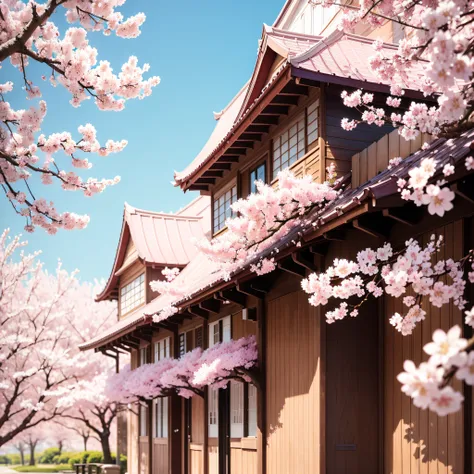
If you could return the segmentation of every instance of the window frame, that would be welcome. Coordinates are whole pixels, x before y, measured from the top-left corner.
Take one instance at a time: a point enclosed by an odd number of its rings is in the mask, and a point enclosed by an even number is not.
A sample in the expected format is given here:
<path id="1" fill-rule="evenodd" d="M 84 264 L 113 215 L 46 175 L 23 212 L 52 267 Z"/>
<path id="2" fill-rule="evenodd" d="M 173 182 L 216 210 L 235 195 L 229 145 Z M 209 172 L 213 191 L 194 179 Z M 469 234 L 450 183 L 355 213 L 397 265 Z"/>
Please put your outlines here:
<path id="1" fill-rule="evenodd" d="M 263 167 L 263 182 L 266 184 L 268 181 L 268 174 L 267 170 L 268 168 L 266 159 L 264 159 L 250 169 L 249 174 L 249 194 L 256 192 L 256 186 L 254 190 L 252 189 L 255 185 L 254 184 L 258 179 L 258 170 Z M 256 173 L 256 179 L 253 179 L 252 176 L 253 173 Z"/>
<path id="2" fill-rule="evenodd" d="M 301 160 L 305 158 L 308 153 L 317 146 L 320 135 L 320 99 L 317 97 L 308 100 L 299 112 L 294 115 L 286 126 L 273 136 L 270 147 L 271 153 L 270 165 L 271 169 L 271 182 L 276 181 L 278 172 L 291 168 Z M 296 146 L 296 159 L 291 163 L 290 150 Z M 275 166 L 276 142 L 279 142 L 277 148 L 279 151 L 277 158 L 279 161 L 278 167 Z M 284 160 L 289 164 L 284 167 L 282 165 L 282 158 L 286 153 L 289 160 Z M 291 130 L 297 124 L 296 134 L 290 137 L 289 134 Z M 299 137 L 300 130 L 298 126 L 302 121 L 303 138 Z M 316 116 L 308 124 L 308 117 L 316 111 Z M 317 134 L 311 142 L 307 141 L 312 132 Z M 287 133 L 287 140 L 281 143 L 281 138 Z M 308 132 L 308 127 L 315 125 L 314 130 Z M 301 142 L 303 145 L 303 152 L 298 149 Z M 292 139 L 296 137 L 296 142 L 291 146 Z M 315 110 L 309 110 L 313 108 L 314 106 Z"/>
<path id="3" fill-rule="evenodd" d="M 212 227 L 213 235 L 217 234 L 225 229 L 226 229 L 225 221 L 230 217 L 234 217 L 235 215 L 233 211 L 231 211 L 229 216 L 226 217 L 227 208 L 225 209 L 223 214 L 220 211 L 217 216 L 223 216 L 223 221 L 221 222 L 219 217 L 217 223 L 216 222 L 216 204 L 219 200 L 221 198 L 226 195 L 227 192 L 231 191 L 231 198 L 229 206 L 238 200 L 238 189 L 236 176 L 228 183 L 223 187 L 213 194 L 212 199 Z M 218 212 L 221 206 L 222 205 L 218 205 L 217 208 Z M 219 226 L 219 228 L 216 227 L 216 223 Z M 232 200 L 233 196 L 236 199 Z M 226 201 L 224 200 L 224 206 Z"/>
<path id="4" fill-rule="evenodd" d="M 148 437 L 150 429 L 148 421 L 148 407 L 143 405 L 142 403 L 139 403 L 139 437 Z M 150 363 L 150 349 L 151 345 L 149 345 L 138 348 L 138 367 Z"/>
<path id="5" fill-rule="evenodd" d="M 158 438 L 163 439 L 168 438 L 169 428 L 169 397 L 160 397 L 153 401 L 153 438 L 157 439 Z M 153 358 L 155 363 L 166 358 L 171 358 L 171 337 L 166 337 L 157 341 L 153 342 Z"/>
<path id="6" fill-rule="evenodd" d="M 145 271 L 144 271 L 138 275 L 134 278 L 121 286 L 119 292 L 119 308 L 121 317 L 128 314 L 143 305 L 146 301 L 146 278 Z M 137 280 L 141 280 L 137 286 L 139 294 L 139 298 L 135 304 L 130 306 L 124 307 L 124 295 L 136 289 L 135 288 L 131 288 L 127 291 L 124 292 L 127 288 L 134 284 Z"/>

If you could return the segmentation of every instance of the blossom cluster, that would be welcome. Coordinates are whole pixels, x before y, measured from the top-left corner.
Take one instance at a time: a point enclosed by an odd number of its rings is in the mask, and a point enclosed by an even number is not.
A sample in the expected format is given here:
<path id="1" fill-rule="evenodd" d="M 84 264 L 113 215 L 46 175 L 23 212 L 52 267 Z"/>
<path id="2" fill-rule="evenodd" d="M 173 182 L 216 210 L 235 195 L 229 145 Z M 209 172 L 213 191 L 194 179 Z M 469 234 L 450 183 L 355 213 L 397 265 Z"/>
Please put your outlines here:
<path id="1" fill-rule="evenodd" d="M 235 379 L 250 381 L 247 372 L 256 365 L 258 356 L 255 336 L 249 336 L 240 339 L 219 343 L 204 351 L 200 348 L 196 348 L 177 359 L 166 358 L 155 363 L 145 364 L 131 371 L 128 365 L 122 371 L 109 377 L 106 388 L 106 393 L 109 399 L 122 403 L 129 403 L 136 400 L 148 400 L 169 394 L 173 391 L 185 398 L 202 393 L 203 388 L 207 386 L 218 388 L 225 388 L 230 380 Z"/>
<path id="2" fill-rule="evenodd" d="M 412 201 L 418 206 L 424 205 L 428 206 L 428 212 L 432 215 L 437 215 L 441 217 L 448 211 L 453 209 L 453 201 L 455 197 L 454 193 L 448 186 L 444 186 L 444 180 L 440 180 L 435 184 L 429 183 L 429 181 L 434 175 L 436 171 L 436 161 L 432 158 L 426 158 L 421 161 L 420 166 L 412 168 L 409 172 L 409 180 L 399 179 L 397 183 L 403 199 Z M 454 165 L 446 164 L 443 169 L 443 173 L 446 177 L 454 173 Z"/>
<path id="3" fill-rule="evenodd" d="M 402 391 L 412 398 L 415 406 L 424 409 L 428 408 L 442 416 L 458 411 L 464 398 L 462 394 L 446 384 L 454 372 L 453 376 L 469 385 L 474 385 L 474 352 L 467 352 L 468 341 L 461 337 L 461 330 L 459 326 L 454 326 L 446 333 L 438 328 L 433 335 L 433 341 L 424 346 L 424 352 L 430 356 L 427 362 L 421 363 L 418 367 L 410 360 L 404 361 L 404 372 L 400 373 L 397 378 L 402 384 Z"/>
<path id="4" fill-rule="evenodd" d="M 363 94 L 361 90 L 351 94 L 343 93 L 344 103 L 350 107 L 360 107 L 363 111 L 360 121 L 345 119 L 342 125 L 347 130 L 353 129 L 359 121 L 380 125 L 391 123 L 399 128 L 401 135 L 407 139 L 414 139 L 421 131 L 435 135 L 449 128 L 457 128 L 459 121 L 467 117 L 472 109 L 472 83 L 474 68 L 474 60 L 471 45 L 473 31 L 471 25 L 473 14 L 469 2 L 444 0 L 432 3 L 421 4 L 415 1 L 403 2 L 399 0 L 363 0 L 358 6 L 345 9 L 341 19 L 340 27 L 345 31 L 353 30 L 359 22 L 369 23 L 373 27 L 381 26 L 387 17 L 414 32 L 400 40 L 396 51 L 384 52 L 383 43 L 379 40 L 374 41 L 374 55 L 368 59 L 369 66 L 379 79 L 390 84 L 392 97 L 387 98 L 388 109 L 371 105 L 372 99 L 369 94 Z M 433 98 L 434 106 L 429 106 L 420 102 L 413 102 L 403 110 L 393 110 L 400 107 L 405 88 L 412 87 L 412 78 L 421 63 L 424 67 L 427 76 L 418 86 L 425 95 Z"/>
<path id="5" fill-rule="evenodd" d="M 425 319 L 426 312 L 423 308 L 424 302 L 423 297 L 434 306 L 439 308 L 451 302 L 461 309 L 466 305 L 463 296 L 466 283 L 463 277 L 463 267 L 469 256 L 459 261 L 440 259 L 434 264 L 434 257 L 442 245 L 442 237 L 436 239 L 434 234 L 428 244 L 423 247 L 414 239 L 408 239 L 403 249 L 395 252 L 390 243 L 386 243 L 375 250 L 368 248 L 358 252 L 356 260 L 336 259 L 324 272 L 311 274 L 301 282 L 303 290 L 310 295 L 309 302 L 315 306 L 326 306 L 331 298 L 346 300 L 355 297 L 359 303 L 349 304 L 345 301 L 334 309 L 326 313 L 326 322 L 331 323 L 349 316 L 354 317 L 358 315 L 359 308 L 369 295 L 377 298 L 385 294 L 396 298 L 403 297 L 403 302 L 407 309 L 405 314 L 394 313 L 390 318 L 390 323 L 405 336 L 411 334 L 417 323 Z"/>
<path id="6" fill-rule="evenodd" d="M 270 247 L 276 243 L 298 224 L 303 216 L 312 209 L 321 209 L 329 202 L 337 197 L 338 193 L 328 182 L 321 184 L 314 182 L 311 176 L 295 177 L 288 169 L 278 173 L 278 187 L 275 188 L 260 181 L 256 182 L 257 192 L 250 194 L 247 198 L 236 201 L 231 207 L 236 216 L 226 220 L 227 231 L 211 241 L 204 239 L 196 243 L 198 248 L 227 272 L 237 269 L 249 262 L 258 252 Z M 254 264 L 253 268 L 261 273 L 263 268 L 267 271 L 273 270 L 274 266 L 269 259 L 263 263 Z M 335 180 L 335 170 L 332 166 L 328 171 L 328 179 Z"/>
<path id="7" fill-rule="evenodd" d="M 180 272 L 180 268 L 170 268 L 166 267 L 161 272 L 165 279 L 163 280 L 158 280 L 150 281 L 150 288 L 155 292 L 162 294 L 170 295 L 178 298 L 184 296 L 185 292 L 184 288 L 181 287 L 173 283 L 173 282 Z"/>
<path id="8" fill-rule="evenodd" d="M 88 30 L 101 31 L 108 35 L 113 31 L 120 37 L 133 38 L 139 35 L 145 17 L 142 12 L 127 19 L 115 9 L 123 5 L 124 0 L 112 0 L 105 2 L 90 2 L 82 0 L 70 0 L 62 4 L 65 9 L 67 23 L 79 23 L 79 27 L 68 27 L 62 38 L 58 26 L 50 19 L 60 3 L 52 2 L 43 4 L 8 0 L 0 4 L 0 64 L 7 59 L 22 73 L 27 98 L 33 100 L 41 98 L 41 89 L 29 75 L 29 62 L 39 62 L 50 71 L 49 80 L 52 86 L 61 85 L 71 94 L 71 103 L 75 108 L 85 100 L 92 98 L 99 109 L 118 111 L 123 109 L 127 100 L 147 97 L 159 82 L 158 76 L 144 77 L 149 70 L 149 64 L 139 66 L 137 57 L 131 56 L 118 73 L 114 73 L 110 63 L 105 60 L 98 61 L 98 50 L 89 44 Z M 13 82 L 0 83 L 0 183 L 16 212 L 27 219 L 26 230 L 31 233 L 37 225 L 52 234 L 59 229 L 82 229 L 88 224 L 88 216 L 57 212 L 53 204 L 43 199 L 36 199 L 28 182 L 32 176 L 39 175 L 43 184 L 59 183 L 64 190 L 83 191 L 86 196 L 92 196 L 119 182 L 120 178 L 109 179 L 83 178 L 75 170 L 89 170 L 92 166 L 91 160 L 82 155 L 92 153 L 103 156 L 122 151 L 127 144 L 125 140 L 118 141 L 108 140 L 103 146 L 97 141 L 95 128 L 90 124 L 78 127 L 78 138 L 66 131 L 45 136 L 41 131 L 47 108 L 44 99 L 25 110 L 18 110 L 6 100 L 7 94 L 13 90 Z M 60 164 L 62 155 L 68 156 L 69 170 Z M 18 187 L 26 182 L 24 191 Z M 43 82 L 48 78 L 43 74 Z"/>

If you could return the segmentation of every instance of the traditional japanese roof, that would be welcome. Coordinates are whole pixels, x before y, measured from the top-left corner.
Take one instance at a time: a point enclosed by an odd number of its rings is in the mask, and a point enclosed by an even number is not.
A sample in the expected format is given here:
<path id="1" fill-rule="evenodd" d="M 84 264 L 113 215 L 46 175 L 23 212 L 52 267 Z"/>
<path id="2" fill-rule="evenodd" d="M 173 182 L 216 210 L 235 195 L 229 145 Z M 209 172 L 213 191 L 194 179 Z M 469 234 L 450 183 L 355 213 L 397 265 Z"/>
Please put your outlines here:
<path id="1" fill-rule="evenodd" d="M 188 264 L 197 251 L 195 246 L 192 242 L 192 237 L 201 238 L 210 231 L 210 205 L 208 196 L 201 196 L 175 214 L 148 211 L 135 208 L 125 202 L 122 228 L 112 270 L 104 290 L 96 297 L 97 301 L 108 299 L 116 299 L 116 294 L 119 275 L 137 260 L 148 266 L 173 266 L 182 267 Z M 127 250 L 130 240 L 134 245 L 133 251 L 127 254 Z"/>
<path id="2" fill-rule="evenodd" d="M 347 33 L 337 30 L 327 36 L 312 36 L 282 30 L 265 25 L 253 74 L 249 81 L 219 116 L 219 121 L 206 144 L 193 161 L 182 172 L 175 172 L 175 184 L 187 190 L 201 174 L 222 156 L 233 140 L 245 131 L 246 120 L 268 94 L 276 80 L 288 71 L 288 82 L 292 79 L 317 81 L 389 93 L 391 82 L 380 79 L 369 67 L 368 58 L 374 54 L 373 39 Z M 405 85 L 408 96 L 411 92 L 418 94 L 422 91 L 425 76 L 423 63 L 417 61 L 409 71 Z M 380 52 L 386 57 L 393 56 L 399 46 L 383 42 Z"/>
<path id="3" fill-rule="evenodd" d="M 474 128 L 453 139 L 442 138 L 435 141 L 425 150 L 421 150 L 409 156 L 398 165 L 381 173 L 354 189 L 349 187 L 336 199 L 321 211 L 316 210 L 304 219 L 304 223 L 295 227 L 274 246 L 259 253 L 255 258 L 240 269 L 228 275 L 221 271 L 202 253 L 197 253 L 188 265 L 176 278 L 175 283 L 178 287 L 186 288 L 186 297 L 178 301 L 169 295 L 161 295 L 157 298 L 111 328 L 103 334 L 80 346 L 81 351 L 102 346 L 118 337 L 133 331 L 136 327 L 150 323 L 153 316 L 172 303 L 179 307 L 185 307 L 194 304 L 206 295 L 234 285 L 243 278 L 249 278 L 249 265 L 262 258 L 273 256 L 276 260 L 282 260 L 296 250 L 296 242 L 302 242 L 302 247 L 324 236 L 328 231 L 338 228 L 370 210 L 374 210 L 380 201 L 390 198 L 390 203 L 384 202 L 384 206 L 402 207 L 407 203 L 401 199 L 397 184 L 398 179 L 408 177 L 410 169 L 419 165 L 424 158 L 432 158 L 436 160 L 438 173 L 433 177 L 434 182 L 441 177 L 444 165 L 448 163 L 455 165 L 456 173 L 444 179 L 450 182 L 458 181 L 466 175 L 467 171 L 464 165 L 465 157 L 474 155 Z M 343 184 L 350 182 L 350 174 L 343 177 Z M 462 189 L 456 187 L 456 192 L 462 195 Z M 163 321 L 169 317 L 162 317 Z"/>

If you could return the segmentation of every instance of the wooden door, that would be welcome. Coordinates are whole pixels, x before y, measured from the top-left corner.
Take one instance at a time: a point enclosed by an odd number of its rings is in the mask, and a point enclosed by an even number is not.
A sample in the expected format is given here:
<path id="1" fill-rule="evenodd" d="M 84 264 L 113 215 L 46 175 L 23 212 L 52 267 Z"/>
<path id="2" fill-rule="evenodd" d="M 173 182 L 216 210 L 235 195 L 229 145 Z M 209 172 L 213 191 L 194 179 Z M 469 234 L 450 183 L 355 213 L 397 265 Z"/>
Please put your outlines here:
<path id="1" fill-rule="evenodd" d="M 362 306 L 359 317 L 346 319 L 327 325 L 326 354 L 327 369 L 326 380 L 327 395 L 326 400 L 326 454 L 328 474 L 380 474 L 382 465 L 382 435 L 379 422 L 381 406 L 380 402 L 382 354 L 379 354 L 381 329 L 379 322 L 382 318 L 377 309 L 378 301 L 371 301 Z"/>
<path id="2" fill-rule="evenodd" d="M 185 474 L 190 474 L 190 458 L 191 456 L 190 449 L 192 433 L 192 399 L 184 399 L 184 429 L 183 450 L 184 454 L 183 465 L 183 470 Z"/>

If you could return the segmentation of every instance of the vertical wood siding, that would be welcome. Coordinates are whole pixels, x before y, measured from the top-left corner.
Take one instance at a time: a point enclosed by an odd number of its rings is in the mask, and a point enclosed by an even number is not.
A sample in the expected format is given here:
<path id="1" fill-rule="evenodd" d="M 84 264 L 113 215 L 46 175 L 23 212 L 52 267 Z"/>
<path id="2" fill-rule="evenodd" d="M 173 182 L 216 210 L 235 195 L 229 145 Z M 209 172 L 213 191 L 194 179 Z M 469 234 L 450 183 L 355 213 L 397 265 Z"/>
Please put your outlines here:
<path id="1" fill-rule="evenodd" d="M 420 410 L 411 403 L 411 399 L 401 392 L 401 385 L 395 378 L 402 370 L 403 361 L 407 359 L 413 360 L 417 365 L 428 358 L 421 348 L 431 340 L 433 331 L 437 328 L 448 329 L 456 324 L 462 325 L 463 313 L 452 305 L 446 305 L 440 309 L 424 303 L 428 315 L 427 319 L 418 325 L 411 336 L 402 336 L 388 322 L 388 318 L 395 312 L 407 312 L 402 306 L 401 299 L 385 298 L 385 359 L 384 363 L 385 373 L 385 401 L 384 414 L 385 474 L 455 474 L 464 472 L 463 463 L 463 410 L 447 417 L 440 417 L 427 410 Z M 444 235 L 445 246 L 438 255 L 438 259 L 449 258 L 459 259 L 463 254 L 463 223 L 459 221 L 439 228 L 434 233 Z M 432 232 L 423 235 L 422 242 L 427 243 Z M 456 380 L 453 387 L 460 390 L 461 384 Z"/>
<path id="2" fill-rule="evenodd" d="M 148 465 L 149 459 L 148 452 L 149 448 L 148 441 L 148 437 L 139 437 L 139 474 L 148 474 L 149 470 Z"/>
<path id="3" fill-rule="evenodd" d="M 352 156 L 352 187 L 356 187 L 366 182 L 387 168 L 390 159 L 397 157 L 405 158 L 419 150 L 424 142 L 430 142 L 432 138 L 427 134 L 421 134 L 414 140 L 407 141 L 399 135 L 398 130 L 394 130 L 388 134 L 384 136 L 366 148 Z M 357 134 L 357 131 L 351 133 Z"/>
<path id="4" fill-rule="evenodd" d="M 135 406 L 135 410 L 128 410 L 127 415 L 127 421 L 128 425 L 127 429 L 128 433 L 127 440 L 127 472 L 130 474 L 138 474 L 139 455 L 138 450 L 138 439 L 139 435 L 138 426 L 138 415 L 133 412 L 137 411 Z M 138 353 L 135 349 L 131 354 L 131 368 L 133 369 L 138 366 Z"/>
<path id="5" fill-rule="evenodd" d="M 204 467 L 203 445 L 204 441 L 204 424 L 206 420 L 204 412 L 204 400 L 200 397 L 196 396 L 191 399 L 192 406 L 191 419 L 191 437 L 189 458 L 190 468 L 189 474 L 202 474 Z"/>
<path id="6" fill-rule="evenodd" d="M 386 125 L 382 127 L 360 123 L 355 131 L 346 131 L 341 128 L 341 121 L 343 118 L 356 119 L 360 119 L 360 115 L 356 110 L 344 106 L 340 95 L 343 89 L 337 86 L 326 86 L 326 124 L 325 140 L 326 142 L 326 167 L 330 162 L 334 162 L 339 176 L 343 175 L 351 170 L 351 159 L 354 154 L 366 148 L 373 142 L 392 131 L 393 127 Z"/>
<path id="7" fill-rule="evenodd" d="M 320 321 L 316 308 L 310 306 L 306 296 L 301 290 L 272 299 L 270 294 L 267 309 L 267 370 L 266 377 L 267 389 L 267 472 L 273 474 L 319 474 L 320 426 L 320 347 L 319 343 L 320 331 Z"/>
<path id="8" fill-rule="evenodd" d="M 169 470 L 168 439 L 154 439 L 153 450 L 153 474 L 168 474 Z"/>
<path id="9" fill-rule="evenodd" d="M 218 450 L 217 439 L 215 438 L 210 438 L 208 450 L 209 461 L 208 462 L 209 474 L 219 474 L 219 455 Z"/>

